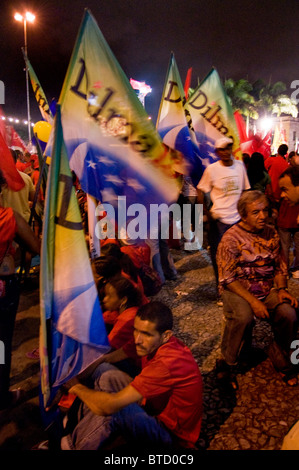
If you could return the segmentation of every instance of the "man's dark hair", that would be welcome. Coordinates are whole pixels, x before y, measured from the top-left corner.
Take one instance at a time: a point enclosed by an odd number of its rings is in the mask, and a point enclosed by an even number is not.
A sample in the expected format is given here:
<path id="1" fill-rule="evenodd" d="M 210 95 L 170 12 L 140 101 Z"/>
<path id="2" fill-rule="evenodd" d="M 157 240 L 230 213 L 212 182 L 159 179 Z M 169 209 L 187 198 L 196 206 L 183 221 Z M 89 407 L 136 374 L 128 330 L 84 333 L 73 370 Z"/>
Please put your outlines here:
<path id="1" fill-rule="evenodd" d="M 282 156 L 285 156 L 287 154 L 288 150 L 288 146 L 285 144 L 281 144 L 278 148 L 278 149 L 277 153 Z"/>
<path id="2" fill-rule="evenodd" d="M 294 187 L 295 186 L 299 186 L 299 167 L 297 166 L 289 166 L 279 177 L 279 179 L 281 179 L 285 176 L 289 176 Z"/>
<path id="3" fill-rule="evenodd" d="M 157 331 L 161 334 L 168 330 L 172 330 L 173 326 L 173 317 L 171 309 L 163 303 L 159 301 L 152 301 L 142 306 L 138 310 L 136 316 L 138 316 L 141 320 L 145 321 L 149 321 L 155 323 Z"/>

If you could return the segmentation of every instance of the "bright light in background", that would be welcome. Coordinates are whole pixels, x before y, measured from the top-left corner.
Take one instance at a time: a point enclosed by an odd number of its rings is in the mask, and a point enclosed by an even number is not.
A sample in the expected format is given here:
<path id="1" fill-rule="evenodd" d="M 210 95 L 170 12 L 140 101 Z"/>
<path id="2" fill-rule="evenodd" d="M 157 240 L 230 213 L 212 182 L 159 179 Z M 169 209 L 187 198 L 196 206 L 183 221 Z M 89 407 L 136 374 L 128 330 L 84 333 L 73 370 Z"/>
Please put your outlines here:
<path id="1" fill-rule="evenodd" d="M 260 129 L 266 132 L 273 128 L 273 119 L 269 117 L 265 117 L 267 118 L 264 118 L 259 121 L 259 125 Z"/>
<path id="2" fill-rule="evenodd" d="M 23 21 L 23 16 L 21 14 L 17 13 L 14 15 L 14 17 L 16 21 L 21 21 L 19 22 Z"/>
<path id="3" fill-rule="evenodd" d="M 31 22 L 32 23 L 33 23 L 35 19 L 35 15 L 30 12 L 26 12 L 25 16 L 27 21 Z"/>
<path id="4" fill-rule="evenodd" d="M 15 20 L 20 22 L 25 21 L 30 21 L 28 22 L 33 23 L 35 19 L 35 15 L 30 12 L 26 12 L 24 16 L 19 13 L 16 13 L 14 16 L 14 18 Z"/>

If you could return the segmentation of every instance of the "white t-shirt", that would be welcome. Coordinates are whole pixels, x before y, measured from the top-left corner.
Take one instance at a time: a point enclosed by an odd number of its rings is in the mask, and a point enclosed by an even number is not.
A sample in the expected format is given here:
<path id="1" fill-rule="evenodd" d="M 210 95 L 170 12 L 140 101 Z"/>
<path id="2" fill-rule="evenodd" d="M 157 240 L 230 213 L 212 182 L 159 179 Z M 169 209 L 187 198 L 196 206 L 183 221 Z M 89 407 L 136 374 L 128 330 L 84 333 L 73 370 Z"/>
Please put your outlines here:
<path id="1" fill-rule="evenodd" d="M 220 160 L 210 165 L 205 169 L 202 177 L 197 186 L 198 189 L 205 193 L 210 193 L 210 197 L 213 204 L 210 211 L 213 218 L 217 219 L 226 224 L 234 224 L 240 220 L 240 216 L 237 210 L 237 204 L 241 195 L 244 190 L 250 189 L 250 184 L 247 175 L 246 169 L 242 161 L 234 160 L 232 166 L 224 166 Z"/>

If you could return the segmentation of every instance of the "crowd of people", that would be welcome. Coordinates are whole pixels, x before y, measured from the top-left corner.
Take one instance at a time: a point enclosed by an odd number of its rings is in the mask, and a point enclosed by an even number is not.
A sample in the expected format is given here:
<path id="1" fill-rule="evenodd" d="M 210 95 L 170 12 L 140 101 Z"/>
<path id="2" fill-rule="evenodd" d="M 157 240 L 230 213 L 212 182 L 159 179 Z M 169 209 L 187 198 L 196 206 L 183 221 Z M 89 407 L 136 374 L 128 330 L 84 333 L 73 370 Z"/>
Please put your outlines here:
<path id="1" fill-rule="evenodd" d="M 171 254 L 170 244 L 159 239 L 136 244 L 117 239 L 101 240 L 101 253 L 91 262 L 111 351 L 102 356 L 85 371 L 64 384 L 61 393 L 70 398 L 68 414 L 56 427 L 58 446 L 63 450 L 95 450 L 103 448 L 121 438 L 126 442 L 143 443 L 170 448 L 195 448 L 201 429 L 203 406 L 203 385 L 200 370 L 190 350 L 173 333 L 173 319 L 171 310 L 165 305 L 152 299 L 167 280 L 176 279 L 177 273 Z M 281 145 L 276 155 L 267 158 L 256 152 L 240 161 L 234 159 L 232 152 L 233 140 L 225 136 L 215 142 L 215 151 L 220 160 L 207 166 L 196 188 L 189 177 L 184 176 L 181 196 L 184 201 L 192 206 L 190 241 L 194 227 L 194 207 L 196 203 L 204 205 L 204 221 L 215 279 L 218 306 L 223 307 L 224 325 L 221 343 L 221 355 L 216 362 L 217 379 L 225 387 L 235 390 L 238 386 L 235 370 L 240 361 L 249 361 L 253 353 L 251 344 L 253 327 L 257 319 L 270 321 L 273 331 L 273 340 L 267 353 L 287 386 L 297 386 L 299 370 L 291 362 L 291 345 L 298 334 L 298 301 L 288 290 L 288 277 L 299 278 L 299 155 L 295 152 L 288 154 L 287 145 Z M 0 231 L 0 339 L 5 343 L 6 357 L 10 356 L 13 330 L 18 304 L 16 269 L 16 247 L 20 246 L 29 258 L 40 250 L 42 212 L 44 193 L 38 189 L 38 198 L 34 196 L 38 179 L 38 162 L 35 157 L 14 155 L 17 168 L 25 183 L 24 189 L 13 194 L 1 176 Z M 0 365 L 0 409 L 6 409 L 18 400 L 21 391 L 9 389 L 10 360 Z M 76 185 L 79 204 L 83 217 L 87 217 L 84 194 Z M 32 200 L 35 208 L 38 199 L 39 207 L 32 218 Z"/>

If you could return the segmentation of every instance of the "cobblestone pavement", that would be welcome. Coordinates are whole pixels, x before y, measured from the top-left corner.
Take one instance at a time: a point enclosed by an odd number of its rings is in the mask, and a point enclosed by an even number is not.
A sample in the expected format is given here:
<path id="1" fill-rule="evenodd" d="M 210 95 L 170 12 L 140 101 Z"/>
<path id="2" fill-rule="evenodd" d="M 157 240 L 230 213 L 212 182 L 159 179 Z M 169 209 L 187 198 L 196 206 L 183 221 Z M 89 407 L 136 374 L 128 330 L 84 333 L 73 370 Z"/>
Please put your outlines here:
<path id="1" fill-rule="evenodd" d="M 299 387 L 292 388 L 285 385 L 266 355 L 256 366 L 241 372 L 237 376 L 239 388 L 236 392 L 228 392 L 220 389 L 215 376 L 215 361 L 219 354 L 222 319 L 222 308 L 217 306 L 214 276 L 207 250 L 189 253 L 179 250 L 172 250 L 179 276 L 176 281 L 168 281 L 155 298 L 163 301 L 173 309 L 175 323 L 174 332 L 191 350 L 201 370 L 204 383 L 204 411 L 202 431 L 198 444 L 199 450 L 279 450 L 285 435 L 289 429 L 299 418 Z M 17 316 L 14 338 L 11 378 L 11 387 L 19 386 L 25 389 L 26 395 L 22 403 L 8 413 L 0 414 L 0 450 L 28 450 L 37 442 L 47 438 L 47 434 L 43 428 L 38 403 L 39 375 L 39 362 L 25 357 L 27 352 L 38 346 L 39 318 L 39 304 L 38 289 L 23 291 Z M 255 346 L 265 352 L 271 338 L 271 331 L 268 323 L 259 320 L 255 325 L 253 335 Z M 291 292 L 299 298 L 299 280 L 290 279 L 289 286 Z"/>

